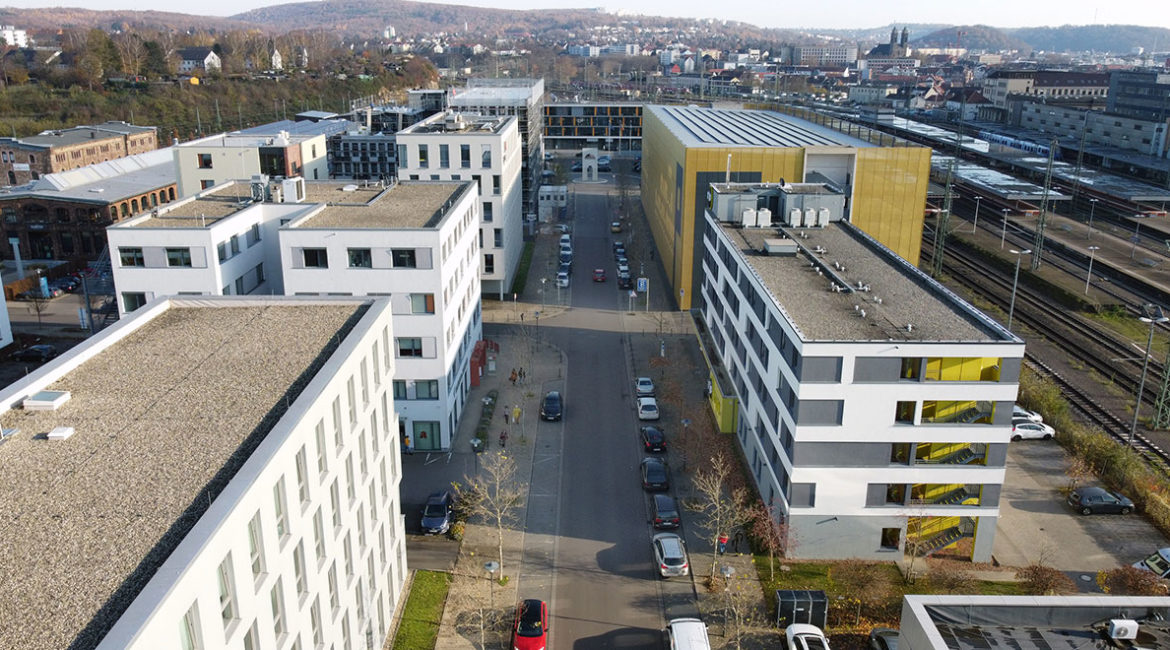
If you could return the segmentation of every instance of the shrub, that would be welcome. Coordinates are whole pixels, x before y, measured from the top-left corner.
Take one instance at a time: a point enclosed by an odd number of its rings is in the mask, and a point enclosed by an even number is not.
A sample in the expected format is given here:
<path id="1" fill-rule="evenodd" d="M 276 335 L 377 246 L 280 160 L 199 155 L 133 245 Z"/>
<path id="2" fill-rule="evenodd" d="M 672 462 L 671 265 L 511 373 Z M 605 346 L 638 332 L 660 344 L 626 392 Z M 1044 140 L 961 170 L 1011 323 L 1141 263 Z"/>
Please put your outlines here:
<path id="1" fill-rule="evenodd" d="M 456 541 L 462 541 L 465 534 L 465 523 L 462 521 L 455 521 L 449 528 L 448 534 L 450 538 Z"/>
<path id="2" fill-rule="evenodd" d="M 932 589 L 935 593 L 948 594 L 959 594 L 974 593 L 977 587 L 975 578 L 967 571 L 960 566 L 950 562 L 943 562 L 931 568 L 929 574 L 929 582 Z"/>
<path id="3" fill-rule="evenodd" d="M 829 577 L 838 593 L 858 594 L 861 601 L 868 605 L 879 602 L 887 597 L 891 590 L 891 583 L 888 572 L 883 570 L 881 566 L 875 563 L 856 559 L 848 559 L 836 563 L 829 569 Z"/>
<path id="4" fill-rule="evenodd" d="M 1017 571 L 1017 578 L 1020 579 L 1022 588 L 1030 595 L 1057 595 L 1077 592 L 1076 586 L 1072 579 L 1055 568 L 1039 564 L 1032 564 Z"/>
<path id="5" fill-rule="evenodd" d="M 1112 570 L 1098 572 L 1096 580 L 1099 587 L 1107 594 L 1120 595 L 1149 596 L 1166 596 L 1168 592 L 1166 581 L 1151 572 L 1130 566 L 1124 566 Z"/>

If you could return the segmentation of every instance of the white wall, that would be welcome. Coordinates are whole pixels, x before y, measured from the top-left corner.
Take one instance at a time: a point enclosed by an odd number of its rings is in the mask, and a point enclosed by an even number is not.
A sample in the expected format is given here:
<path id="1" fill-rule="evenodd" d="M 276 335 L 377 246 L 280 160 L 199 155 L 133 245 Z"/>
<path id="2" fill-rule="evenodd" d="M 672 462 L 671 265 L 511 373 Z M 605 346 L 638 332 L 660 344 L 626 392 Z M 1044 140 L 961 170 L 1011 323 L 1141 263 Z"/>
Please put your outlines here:
<path id="1" fill-rule="evenodd" d="M 215 136 L 199 141 L 190 142 L 172 148 L 175 159 L 175 167 L 178 174 L 178 198 L 186 198 L 204 190 L 200 181 L 211 181 L 212 186 L 219 185 L 227 181 L 241 179 L 249 179 L 252 175 L 260 173 L 259 155 L 257 147 L 222 147 L 222 136 Z M 199 154 L 210 154 L 212 159 L 210 168 L 199 168 Z"/>

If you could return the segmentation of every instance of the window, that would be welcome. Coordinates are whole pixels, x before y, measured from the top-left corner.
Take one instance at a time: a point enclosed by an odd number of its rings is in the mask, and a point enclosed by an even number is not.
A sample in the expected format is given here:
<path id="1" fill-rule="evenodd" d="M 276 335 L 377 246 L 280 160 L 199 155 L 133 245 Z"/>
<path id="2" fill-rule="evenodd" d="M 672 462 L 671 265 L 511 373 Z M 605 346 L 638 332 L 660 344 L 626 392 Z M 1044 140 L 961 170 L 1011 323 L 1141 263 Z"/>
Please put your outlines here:
<path id="1" fill-rule="evenodd" d="M 169 267 L 192 267 L 192 262 L 189 248 L 166 248 L 166 254 Z"/>
<path id="2" fill-rule="evenodd" d="M 490 274 L 495 272 L 494 265 L 494 254 L 484 254 L 484 273 Z"/>
<path id="3" fill-rule="evenodd" d="M 337 579 L 336 562 L 334 562 L 330 567 L 328 574 L 328 585 L 330 597 L 330 606 L 335 613 L 339 607 L 339 596 Z"/>
<path id="4" fill-rule="evenodd" d="M 439 165 L 440 168 L 449 168 L 450 164 L 449 145 L 445 144 L 441 144 L 439 147 L 440 158 Z"/>
<path id="5" fill-rule="evenodd" d="M 263 543 L 262 536 L 260 517 L 259 513 L 256 513 L 250 522 L 248 527 L 251 568 L 252 574 L 254 579 L 258 579 L 264 571 Z"/>
<path id="6" fill-rule="evenodd" d="M 198 154 L 198 169 L 210 169 L 213 167 L 212 156 L 211 154 L 200 153 L 202 154 Z"/>
<path id="7" fill-rule="evenodd" d="M 228 251 L 226 242 L 221 242 L 217 244 L 217 260 L 221 263 L 229 259 Z"/>
<path id="8" fill-rule="evenodd" d="M 206 179 L 200 180 L 200 188 L 204 190 L 210 188 L 214 185 L 214 180 Z"/>
<path id="9" fill-rule="evenodd" d="M 119 247 L 119 253 L 121 266 L 126 267 L 144 267 L 143 249 L 139 247 Z"/>
<path id="10" fill-rule="evenodd" d="M 434 294 L 410 294 L 411 306 L 411 314 L 435 314 Z"/>
<path id="11" fill-rule="evenodd" d="M 315 431 L 317 447 L 317 465 L 320 479 L 323 480 L 327 470 L 327 453 L 325 437 L 325 430 L 324 421 L 320 420 L 317 425 Z"/>
<path id="12" fill-rule="evenodd" d="M 335 439 L 335 446 L 338 452 L 344 447 L 341 411 L 340 396 L 333 400 L 332 410 Z"/>
<path id="13" fill-rule="evenodd" d="M 495 195 L 499 195 L 501 192 L 501 175 L 493 175 L 492 178 L 493 188 L 492 193 Z"/>
<path id="14" fill-rule="evenodd" d="M 198 617 L 197 604 L 193 604 L 183 617 L 180 623 L 180 648 L 183 650 L 200 650 L 203 646 L 199 634 Z"/>
<path id="15" fill-rule="evenodd" d="M 294 566 L 294 572 L 296 584 L 296 591 L 298 595 L 303 595 L 307 593 L 307 582 L 303 546 L 303 541 L 297 543 L 293 554 Z"/>
<path id="16" fill-rule="evenodd" d="M 493 231 L 493 243 L 494 247 L 499 248 L 503 247 L 503 228 L 494 228 Z"/>
<path id="17" fill-rule="evenodd" d="M 332 512 L 332 522 L 335 529 L 340 528 L 341 524 L 341 509 L 338 479 L 335 479 L 331 485 L 330 492 Z"/>
<path id="18" fill-rule="evenodd" d="M 901 528 L 883 528 L 881 532 L 881 539 L 880 546 L 882 550 L 897 550 L 899 546 L 901 535 Z"/>
<path id="19" fill-rule="evenodd" d="M 417 268 L 416 251 L 413 249 L 392 249 L 391 253 L 392 257 L 392 263 L 394 268 Z"/>
<path id="20" fill-rule="evenodd" d="M 219 566 L 217 570 L 221 616 L 225 628 L 238 617 L 238 613 L 230 553 Z"/>
<path id="21" fill-rule="evenodd" d="M 482 220 L 485 222 L 492 222 L 494 218 L 493 205 L 491 201 L 483 201 L 483 215 Z"/>
<path id="22" fill-rule="evenodd" d="M 231 251 L 233 256 L 239 254 L 241 249 L 240 246 L 238 235 L 230 235 L 230 245 Z"/>
<path id="23" fill-rule="evenodd" d="M 305 248 L 303 251 L 304 268 L 328 268 L 327 253 L 326 249 L 320 248 Z"/>
<path id="24" fill-rule="evenodd" d="M 313 643 L 315 647 L 323 645 L 322 625 L 319 602 L 317 599 L 314 599 L 310 609 L 310 614 Z"/>
<path id="25" fill-rule="evenodd" d="M 259 224 L 253 224 L 247 234 L 246 239 L 248 247 L 251 247 L 260 242 L 261 238 Z"/>
<path id="26" fill-rule="evenodd" d="M 906 487 L 904 484 L 891 484 L 887 486 L 885 500 L 885 504 L 901 505 L 905 505 Z"/>
<path id="27" fill-rule="evenodd" d="M 276 483 L 273 488 L 274 510 L 278 538 L 284 539 L 289 533 L 287 511 L 285 496 L 284 478 L 282 477 Z"/>
<path id="28" fill-rule="evenodd" d="M 469 143 L 460 145 L 461 168 L 471 168 L 471 152 Z"/>
<path id="29" fill-rule="evenodd" d="M 491 168 L 491 145 L 487 144 L 481 144 L 481 168 Z"/>
<path id="30" fill-rule="evenodd" d="M 439 399 L 439 384 L 438 380 L 419 380 L 415 382 L 416 399 L 425 400 L 435 400 Z"/>
<path id="31" fill-rule="evenodd" d="M 898 401 L 896 408 L 896 423 L 903 424 L 913 424 L 915 415 L 916 403 L 912 401 Z"/>
<path id="32" fill-rule="evenodd" d="M 320 506 L 314 513 L 313 522 L 315 553 L 318 563 L 324 562 L 325 557 L 323 517 Z"/>
<path id="33" fill-rule="evenodd" d="M 298 487 L 298 495 L 299 499 L 302 504 L 307 504 L 309 499 L 307 469 L 306 450 L 303 445 L 296 455 L 295 460 L 296 476 Z"/>
<path id="34" fill-rule="evenodd" d="M 127 312 L 132 312 L 145 305 L 147 301 L 145 293 L 141 292 L 123 292 L 122 294 L 124 310 Z"/>
<path id="35" fill-rule="evenodd" d="M 350 425 L 356 425 L 357 421 L 357 404 L 354 378 L 351 376 L 347 381 L 347 390 L 349 418 Z"/>
<path id="36" fill-rule="evenodd" d="M 394 380 L 392 381 L 394 396 L 395 400 L 403 400 L 407 399 L 407 388 L 405 380 Z"/>
<path id="37" fill-rule="evenodd" d="M 425 169 L 429 167 L 429 146 L 425 144 L 420 144 L 418 147 L 418 166 Z"/>
<path id="38" fill-rule="evenodd" d="M 253 623 L 243 640 L 243 646 L 244 650 L 259 650 L 259 635 L 256 621 Z"/>
<path id="39" fill-rule="evenodd" d="M 372 268 L 372 258 L 371 249 L 367 248 L 349 248 L 348 252 L 349 268 Z"/>
<path id="40" fill-rule="evenodd" d="M 270 599 L 273 621 L 273 628 L 274 634 L 279 641 L 287 632 L 285 617 L 285 612 L 281 580 L 278 578 L 270 593 Z"/>
<path id="41" fill-rule="evenodd" d="M 422 357 L 422 339 L 417 337 L 400 337 L 396 339 L 398 343 L 398 357 Z"/>
<path id="42" fill-rule="evenodd" d="M 890 463 L 906 465 L 910 463 L 910 457 L 911 443 L 891 443 Z"/>

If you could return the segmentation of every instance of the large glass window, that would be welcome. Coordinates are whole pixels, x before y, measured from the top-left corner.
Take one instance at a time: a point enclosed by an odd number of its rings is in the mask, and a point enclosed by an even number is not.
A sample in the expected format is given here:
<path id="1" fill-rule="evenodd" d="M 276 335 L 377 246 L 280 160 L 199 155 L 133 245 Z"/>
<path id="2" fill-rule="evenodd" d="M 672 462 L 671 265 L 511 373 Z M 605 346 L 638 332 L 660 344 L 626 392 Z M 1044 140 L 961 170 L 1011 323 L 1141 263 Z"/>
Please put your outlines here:
<path id="1" fill-rule="evenodd" d="M 303 251 L 304 268 L 328 268 L 327 250 L 323 248 L 305 248 Z"/>
<path id="2" fill-rule="evenodd" d="M 418 166 L 424 169 L 429 167 L 429 146 L 425 144 L 418 144 Z"/>
<path id="3" fill-rule="evenodd" d="M 143 249 L 139 247 L 119 247 L 120 264 L 124 267 L 145 267 L 143 253 Z"/>
<path id="4" fill-rule="evenodd" d="M 189 248 L 167 248 L 166 253 L 169 267 L 192 267 L 192 262 Z"/>
<path id="5" fill-rule="evenodd" d="M 469 144 L 462 144 L 460 147 L 461 168 L 471 168 L 471 149 Z"/>
<path id="6" fill-rule="evenodd" d="M 348 252 L 349 268 L 372 268 L 372 256 L 371 249 L 367 248 L 349 248 Z"/>
<path id="7" fill-rule="evenodd" d="M 416 250 L 412 249 L 392 249 L 393 268 L 417 268 Z"/>
<path id="8" fill-rule="evenodd" d="M 411 294 L 411 312 L 414 314 L 435 314 L 435 309 L 434 294 Z"/>
<path id="9" fill-rule="evenodd" d="M 422 344 L 422 339 L 417 337 L 397 337 L 398 347 L 398 356 L 403 357 L 423 357 Z"/>
<path id="10" fill-rule="evenodd" d="M 449 145 L 445 144 L 441 144 L 439 147 L 440 156 L 439 167 L 444 169 L 450 167 Z"/>

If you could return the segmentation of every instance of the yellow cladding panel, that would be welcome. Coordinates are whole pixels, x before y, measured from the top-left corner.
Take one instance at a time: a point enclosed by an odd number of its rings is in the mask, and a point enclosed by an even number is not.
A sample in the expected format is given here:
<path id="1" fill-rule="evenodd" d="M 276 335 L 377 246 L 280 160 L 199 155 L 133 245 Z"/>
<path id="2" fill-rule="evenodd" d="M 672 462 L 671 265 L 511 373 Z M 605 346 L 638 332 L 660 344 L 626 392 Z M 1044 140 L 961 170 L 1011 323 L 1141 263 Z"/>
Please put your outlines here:
<path id="1" fill-rule="evenodd" d="M 922 147 L 869 147 L 858 149 L 850 222 L 916 266 L 919 260 L 924 213 L 930 165 L 930 149 Z"/>

